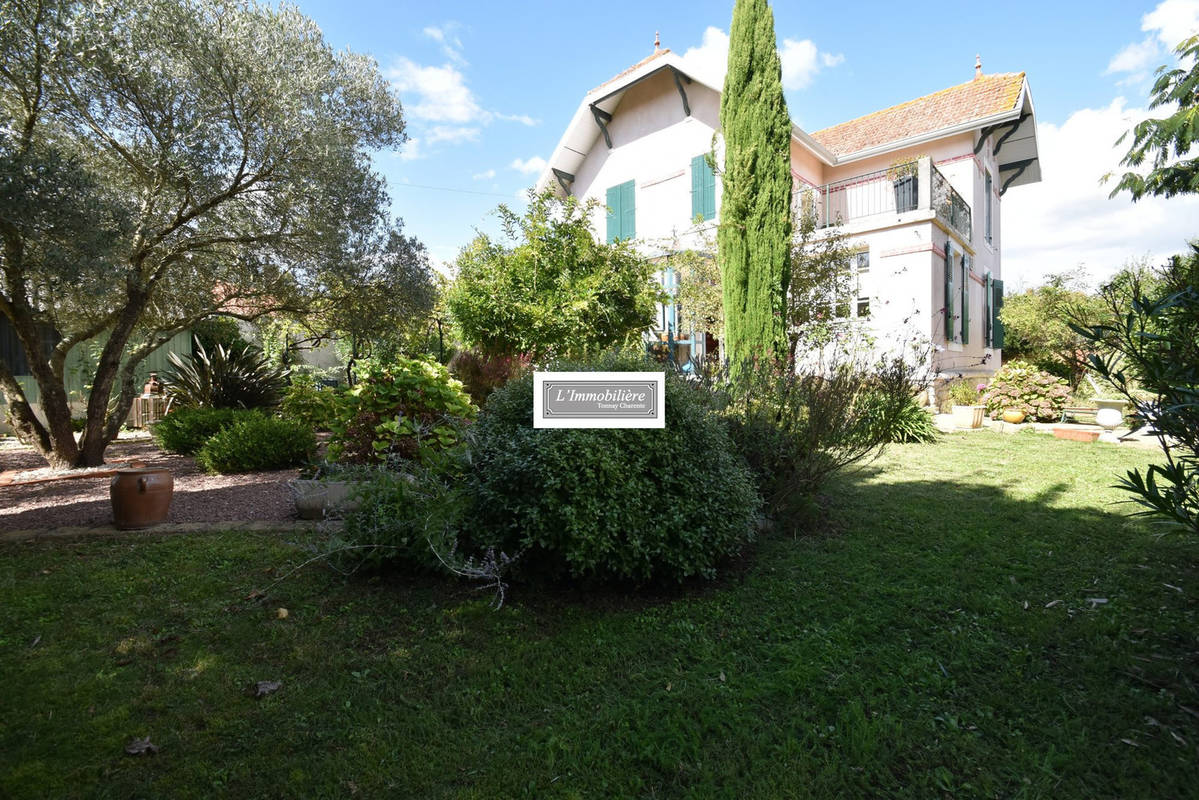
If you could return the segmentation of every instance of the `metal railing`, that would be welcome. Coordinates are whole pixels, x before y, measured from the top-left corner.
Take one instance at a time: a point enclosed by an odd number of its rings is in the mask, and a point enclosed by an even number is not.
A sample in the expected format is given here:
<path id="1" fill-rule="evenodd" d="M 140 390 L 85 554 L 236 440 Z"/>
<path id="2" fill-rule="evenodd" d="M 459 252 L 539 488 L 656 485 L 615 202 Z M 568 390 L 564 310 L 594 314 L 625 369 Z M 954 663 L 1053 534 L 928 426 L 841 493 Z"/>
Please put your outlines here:
<path id="1" fill-rule="evenodd" d="M 962 236 L 968 243 L 972 239 L 972 214 L 970 206 L 945 177 L 934 164 L 931 168 L 932 176 L 931 186 L 932 190 L 931 201 L 937 216 Z"/>
<path id="2" fill-rule="evenodd" d="M 825 184 L 821 186 L 800 188 L 796 193 L 798 202 L 805 213 L 811 212 L 815 214 L 817 227 L 823 228 L 877 215 L 896 213 L 907 200 L 916 200 L 914 196 L 909 199 L 907 190 L 896 190 L 885 169 Z"/>
<path id="3" fill-rule="evenodd" d="M 796 207 L 804 213 L 814 213 L 817 227 L 822 228 L 877 217 L 880 225 L 892 221 L 898 214 L 921 209 L 918 162 L 914 161 L 908 164 L 863 174 L 815 187 L 801 187 L 794 192 Z M 935 165 L 931 165 L 931 203 L 936 215 L 968 241 L 971 237 L 971 208 Z"/>

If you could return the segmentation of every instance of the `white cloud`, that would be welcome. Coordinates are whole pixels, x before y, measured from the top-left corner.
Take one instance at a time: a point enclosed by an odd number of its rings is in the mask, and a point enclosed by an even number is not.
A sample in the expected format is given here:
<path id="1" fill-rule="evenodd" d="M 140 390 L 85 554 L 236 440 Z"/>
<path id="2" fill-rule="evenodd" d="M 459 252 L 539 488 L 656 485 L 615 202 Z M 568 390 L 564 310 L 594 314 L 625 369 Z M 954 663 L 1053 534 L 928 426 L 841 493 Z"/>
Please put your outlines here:
<path id="1" fill-rule="evenodd" d="M 525 174 L 537 174 L 544 170 L 547 163 L 544 158 L 537 156 L 526 159 L 517 158 L 510 164 L 510 168 Z"/>
<path id="2" fill-rule="evenodd" d="M 427 134 L 426 140 L 429 145 L 439 142 L 459 143 L 467 141 L 477 141 L 481 129 L 474 127 L 446 126 L 436 125 L 432 127 Z"/>
<path id="3" fill-rule="evenodd" d="M 833 54 L 819 50 L 811 39 L 800 40 L 784 39 L 780 52 L 783 85 L 785 90 L 799 90 L 809 86 L 816 74 L 825 68 L 835 67 L 845 60 L 843 54 Z M 687 49 L 682 56 L 687 69 L 700 79 L 715 86 L 722 86 L 727 66 L 729 36 L 721 29 L 710 25 L 704 32 L 700 46 Z"/>
<path id="4" fill-rule="evenodd" d="M 780 54 L 782 65 L 782 78 L 784 89 L 791 90 L 798 90 L 806 88 L 823 68 L 834 67 L 844 61 L 844 54 L 832 54 L 820 51 L 811 39 L 799 40 L 785 39 Z"/>
<path id="5" fill-rule="evenodd" d="M 687 49 L 682 57 L 687 69 L 702 81 L 718 87 L 722 87 L 727 66 L 729 36 L 719 28 L 710 25 L 704 32 L 700 46 Z"/>
<path id="6" fill-rule="evenodd" d="M 424 156 L 421 145 L 421 139 L 416 137 L 409 137 L 398 154 L 400 159 L 404 161 L 408 161 L 420 159 Z"/>
<path id="7" fill-rule="evenodd" d="M 1152 38 L 1148 38 L 1141 42 L 1128 44 L 1114 56 L 1106 69 L 1105 74 L 1122 73 L 1143 73 L 1155 66 L 1160 57 L 1160 50 L 1156 41 Z"/>
<path id="8" fill-rule="evenodd" d="M 532 127 L 540 124 L 540 120 L 527 115 L 519 114 L 506 114 L 495 112 L 493 114 L 494 118 L 505 121 L 517 122 L 526 126 Z"/>
<path id="9" fill-rule="evenodd" d="M 536 125 L 539 121 L 527 115 L 500 113 L 483 108 L 468 85 L 463 71 L 449 63 L 438 66 L 425 66 L 400 56 L 387 71 L 387 77 L 399 92 L 406 116 L 417 122 L 419 131 L 420 123 L 439 123 L 424 135 L 426 145 L 441 141 L 453 143 L 476 140 L 479 133 L 478 126 L 486 126 L 497 120 L 519 123 L 528 126 Z"/>
<path id="10" fill-rule="evenodd" d="M 1014 188 L 1003 196 L 1002 240 L 1004 277 L 1008 287 L 1028 287 L 1040 283 L 1045 275 L 1084 264 L 1097 280 L 1111 276 L 1128 258 L 1148 255 L 1157 262 L 1184 249 L 1188 238 L 1196 236 L 1195 220 L 1199 218 L 1199 197 L 1147 198 L 1133 204 L 1126 193 L 1109 198 L 1113 183 L 1100 184 L 1101 177 L 1108 172 L 1120 173 L 1119 161 L 1128 148 L 1127 140 L 1119 147 L 1113 143 L 1134 124 L 1150 114 L 1143 109 L 1126 109 L 1124 98 L 1117 98 L 1106 108 L 1077 110 L 1060 126 L 1044 123 L 1038 126 L 1039 154 L 1043 171 L 1042 182 Z"/>
<path id="11" fill-rule="evenodd" d="M 463 73 L 452 65 L 434 66 L 423 66 L 401 56 L 388 71 L 388 77 L 401 94 L 401 100 L 407 94 L 415 95 L 415 102 L 405 102 L 405 110 L 413 118 L 438 122 L 467 123 L 480 121 L 489 114 L 480 107 L 471 91 L 466 85 Z"/>
<path id="12" fill-rule="evenodd" d="M 496 175 L 495 169 L 488 169 L 482 172 L 472 175 L 472 180 L 488 180 L 493 179 Z"/>
<path id="13" fill-rule="evenodd" d="M 1199 32 L 1199 0 L 1164 0 L 1142 17 L 1141 30 L 1148 35 L 1141 41 L 1128 44 L 1117 53 L 1110 61 L 1105 74 L 1127 73 L 1128 77 L 1121 81 L 1122 84 L 1137 83 L 1148 77 L 1152 69 L 1170 59 L 1173 48 L 1184 39 Z"/>
<path id="14" fill-rule="evenodd" d="M 1164 48 L 1173 49 L 1179 42 L 1199 32 L 1199 0 L 1165 0 L 1142 18 L 1142 30 L 1155 34 L 1158 40 Z"/>
<path id="15" fill-rule="evenodd" d="M 451 21 L 439 26 L 431 26 L 423 28 L 423 34 L 427 37 L 440 44 L 442 52 L 452 61 L 461 65 L 467 64 L 462 52 L 464 48 L 461 41 L 456 32 L 461 27 L 459 23 Z"/>

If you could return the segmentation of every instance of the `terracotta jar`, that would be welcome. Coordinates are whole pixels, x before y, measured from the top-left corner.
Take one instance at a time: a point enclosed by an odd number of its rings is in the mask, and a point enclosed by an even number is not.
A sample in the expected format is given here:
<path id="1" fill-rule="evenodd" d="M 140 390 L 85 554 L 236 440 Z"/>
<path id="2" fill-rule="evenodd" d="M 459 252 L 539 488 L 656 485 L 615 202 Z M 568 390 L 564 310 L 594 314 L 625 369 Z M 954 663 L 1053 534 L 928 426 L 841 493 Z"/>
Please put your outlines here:
<path id="1" fill-rule="evenodd" d="M 173 492 L 173 478 L 169 470 L 157 468 L 130 468 L 118 470 L 110 484 L 110 494 L 113 510 L 114 523 L 118 529 L 127 530 L 145 528 L 166 521 Z"/>

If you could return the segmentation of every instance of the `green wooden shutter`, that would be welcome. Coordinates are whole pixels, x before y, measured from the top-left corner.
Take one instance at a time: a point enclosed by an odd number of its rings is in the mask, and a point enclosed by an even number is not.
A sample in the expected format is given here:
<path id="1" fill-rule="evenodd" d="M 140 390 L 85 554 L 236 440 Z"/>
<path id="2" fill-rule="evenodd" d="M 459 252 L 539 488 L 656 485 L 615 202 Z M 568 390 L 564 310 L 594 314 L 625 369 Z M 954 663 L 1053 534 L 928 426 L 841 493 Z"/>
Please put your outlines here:
<path id="1" fill-rule="evenodd" d="M 691 164 L 692 188 L 692 219 L 698 216 L 705 220 L 714 219 L 716 210 L 715 175 L 707 160 L 706 154 L 693 157 Z"/>
<path id="2" fill-rule="evenodd" d="M 607 218 L 607 243 L 616 242 L 621 236 L 621 186 L 616 186 L 608 189 L 606 194 Z"/>
<path id="3" fill-rule="evenodd" d="M 947 343 L 953 342 L 955 330 L 954 321 L 954 278 L 953 273 L 954 269 L 952 248 L 947 242 L 945 253 L 944 307 L 945 323 L 944 327 Z"/>
<path id="4" fill-rule="evenodd" d="M 1001 313 L 1003 305 L 1003 280 L 994 279 L 992 283 L 992 310 L 993 314 L 992 325 L 993 330 L 992 345 L 993 349 L 1002 349 L 1004 345 L 1005 333 L 1005 327 L 1001 319 Z"/>
<path id="5" fill-rule="evenodd" d="M 983 308 L 984 344 L 985 347 L 993 347 L 993 324 L 992 277 L 989 271 L 984 278 Z"/>
<path id="6" fill-rule="evenodd" d="M 621 212 L 620 239 L 632 239 L 636 237 L 635 226 L 635 181 L 628 181 L 620 186 L 621 202 Z"/>
<path id="7" fill-rule="evenodd" d="M 961 338 L 962 344 L 969 344 L 969 299 L 970 277 L 970 264 L 968 260 L 969 256 L 963 254 L 960 261 L 961 267 Z"/>

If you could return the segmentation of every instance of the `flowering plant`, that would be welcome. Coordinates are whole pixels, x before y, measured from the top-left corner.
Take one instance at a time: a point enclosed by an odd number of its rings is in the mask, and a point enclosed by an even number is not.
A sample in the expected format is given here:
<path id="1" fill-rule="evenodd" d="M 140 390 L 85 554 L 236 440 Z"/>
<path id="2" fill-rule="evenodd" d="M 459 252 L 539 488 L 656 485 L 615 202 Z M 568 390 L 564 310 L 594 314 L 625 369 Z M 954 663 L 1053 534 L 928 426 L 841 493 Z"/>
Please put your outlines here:
<path id="1" fill-rule="evenodd" d="M 1023 361 L 1012 361 L 1002 367 L 995 375 L 982 400 L 990 417 L 997 419 L 1007 410 L 1022 411 L 1028 419 L 1040 421 L 1052 421 L 1059 418 L 1069 396 L 1069 386 L 1064 380 L 1040 370 Z"/>

